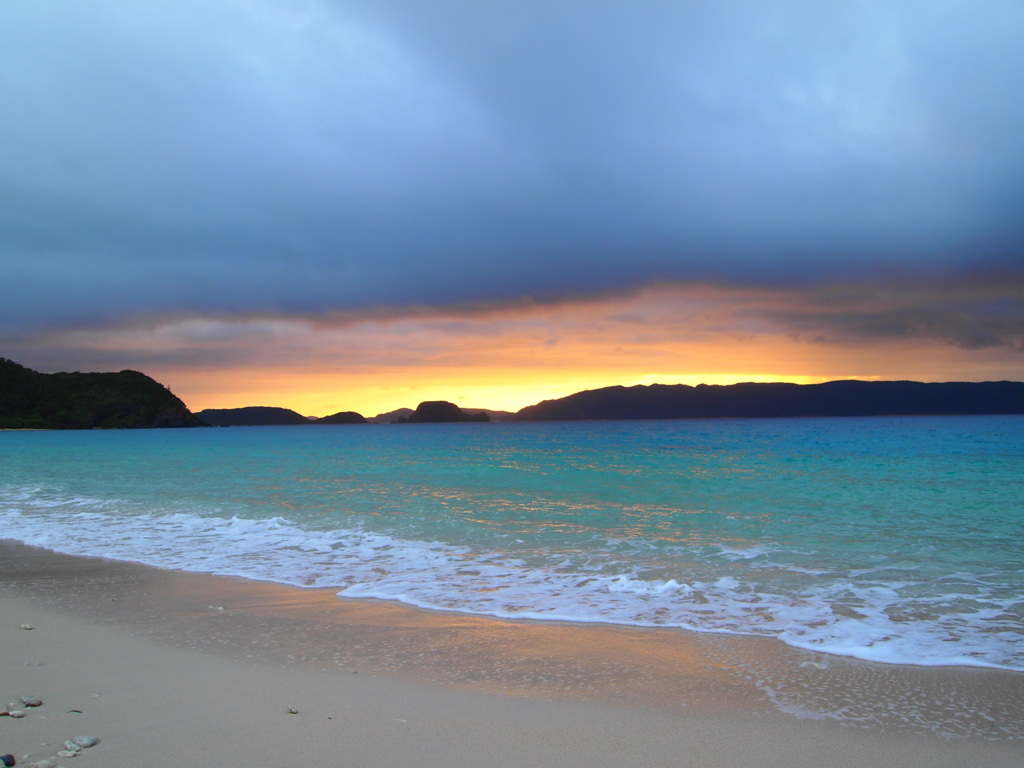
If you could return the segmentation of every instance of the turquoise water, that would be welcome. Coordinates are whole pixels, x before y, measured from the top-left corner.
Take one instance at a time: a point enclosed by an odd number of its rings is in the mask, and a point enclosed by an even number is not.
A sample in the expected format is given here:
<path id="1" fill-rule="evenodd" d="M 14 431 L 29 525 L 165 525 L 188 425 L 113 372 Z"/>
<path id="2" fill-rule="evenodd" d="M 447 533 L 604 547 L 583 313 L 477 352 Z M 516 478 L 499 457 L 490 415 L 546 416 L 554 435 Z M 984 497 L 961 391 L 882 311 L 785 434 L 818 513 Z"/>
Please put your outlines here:
<path id="1" fill-rule="evenodd" d="M 774 636 L 793 646 L 884 662 L 1024 668 L 1024 417 L 885 418 L 246 428 L 191 430 L 0 433 L 0 536 L 64 552 L 337 590 L 340 596 L 383 598 L 417 606 L 505 617 L 607 623 Z"/>

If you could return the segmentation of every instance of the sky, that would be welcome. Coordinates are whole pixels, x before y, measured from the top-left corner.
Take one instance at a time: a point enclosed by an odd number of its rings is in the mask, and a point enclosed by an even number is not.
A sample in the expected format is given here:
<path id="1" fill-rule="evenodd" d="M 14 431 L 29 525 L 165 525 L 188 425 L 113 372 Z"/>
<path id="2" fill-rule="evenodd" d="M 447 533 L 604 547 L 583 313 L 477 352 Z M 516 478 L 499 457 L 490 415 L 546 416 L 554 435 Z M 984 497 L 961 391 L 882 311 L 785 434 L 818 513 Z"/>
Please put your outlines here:
<path id="1" fill-rule="evenodd" d="M 288 0 L 5 0 L 0 15 L 0 355 L 41 371 L 139 369 L 167 385 L 193 410 L 274 404 L 314 416 L 355 409 L 366 416 L 439 398 L 470 406 L 512 410 L 549 398 L 612 384 L 859 379 L 1024 380 L 1024 5 L 1017 0 L 749 0 L 612 2 L 605 0 Z"/>

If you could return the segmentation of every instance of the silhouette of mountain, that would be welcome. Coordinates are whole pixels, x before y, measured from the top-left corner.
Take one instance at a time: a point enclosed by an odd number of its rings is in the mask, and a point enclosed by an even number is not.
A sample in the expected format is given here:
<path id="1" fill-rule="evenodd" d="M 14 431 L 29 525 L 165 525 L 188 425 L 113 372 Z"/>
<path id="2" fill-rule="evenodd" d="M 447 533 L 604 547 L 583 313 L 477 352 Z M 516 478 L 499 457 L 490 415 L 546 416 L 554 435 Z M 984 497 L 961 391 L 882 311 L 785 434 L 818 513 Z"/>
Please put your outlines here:
<path id="1" fill-rule="evenodd" d="M 521 421 L 548 420 L 676 419 L 683 418 L 919 415 L 1024 414 L 1024 382 L 947 383 L 836 381 L 821 384 L 803 385 L 780 383 L 748 383 L 729 385 L 639 385 L 631 387 L 616 386 L 581 392 L 559 399 L 545 401 L 522 409 L 513 418 Z"/>
<path id="2" fill-rule="evenodd" d="M 349 411 L 336 413 L 316 420 L 310 423 L 317 424 L 341 424 L 345 425 L 358 424 L 365 424 L 369 423 L 361 414 Z"/>
<path id="3" fill-rule="evenodd" d="M 251 406 L 245 407 L 222 409 L 207 409 L 199 412 L 196 416 L 211 425 L 219 427 L 246 426 L 307 425 L 311 423 L 309 419 L 290 409 L 266 406 Z"/>
<path id="4" fill-rule="evenodd" d="M 415 411 L 409 408 L 400 408 L 393 411 L 379 414 L 369 420 L 374 423 L 406 423 Z M 460 408 L 462 412 L 471 416 L 475 416 L 479 417 L 480 413 L 486 414 L 490 421 L 502 421 L 507 420 L 515 416 L 513 412 L 498 410 L 478 408 Z"/>
<path id="5" fill-rule="evenodd" d="M 466 422 L 489 422 L 490 420 L 486 413 L 469 414 L 458 408 L 455 404 L 445 401 L 427 401 L 419 404 L 416 410 L 406 418 L 405 423 L 443 423 Z"/>
<path id="6" fill-rule="evenodd" d="M 409 408 L 400 408 L 392 411 L 379 414 L 369 420 L 374 423 L 383 423 L 387 424 L 400 422 L 404 423 L 414 411 Z"/>
<path id="7" fill-rule="evenodd" d="M 24 367 L 10 360 L 0 358 L 0 428 L 61 429 L 170 427 L 197 427 L 206 425 L 188 410 L 184 403 L 160 383 L 137 371 L 125 370 L 118 373 L 64 373 L 44 374 Z"/>

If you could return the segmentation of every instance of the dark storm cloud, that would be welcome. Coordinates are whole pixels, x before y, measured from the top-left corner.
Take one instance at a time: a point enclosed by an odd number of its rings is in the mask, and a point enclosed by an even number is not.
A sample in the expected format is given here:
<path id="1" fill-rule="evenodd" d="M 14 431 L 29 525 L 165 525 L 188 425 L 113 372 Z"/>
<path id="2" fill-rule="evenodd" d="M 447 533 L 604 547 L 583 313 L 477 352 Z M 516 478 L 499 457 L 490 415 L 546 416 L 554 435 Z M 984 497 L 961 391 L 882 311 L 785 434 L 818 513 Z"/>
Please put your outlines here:
<path id="1" fill-rule="evenodd" d="M 1012 274 L 996 274 L 953 281 L 920 282 L 914 285 L 901 280 L 884 285 L 849 285 L 809 290 L 786 308 L 757 308 L 745 311 L 747 316 L 765 319 L 783 332 L 806 335 L 820 342 L 846 344 L 861 344 L 866 341 L 937 340 L 961 349 L 976 350 L 1003 348 L 1024 352 L 1024 277 Z"/>
<path id="2" fill-rule="evenodd" d="M 316 312 L 606 291 L 672 279 L 782 285 L 878 275 L 960 275 L 998 267 L 1020 273 L 1024 240 L 1024 99 L 1024 6 L 1009 1 L 681 3 L 541 2 L 345 2 L 341 0 L 181 2 L 11 0 L 0 9 L 0 324 L 9 329 L 96 322 L 149 312 Z"/>

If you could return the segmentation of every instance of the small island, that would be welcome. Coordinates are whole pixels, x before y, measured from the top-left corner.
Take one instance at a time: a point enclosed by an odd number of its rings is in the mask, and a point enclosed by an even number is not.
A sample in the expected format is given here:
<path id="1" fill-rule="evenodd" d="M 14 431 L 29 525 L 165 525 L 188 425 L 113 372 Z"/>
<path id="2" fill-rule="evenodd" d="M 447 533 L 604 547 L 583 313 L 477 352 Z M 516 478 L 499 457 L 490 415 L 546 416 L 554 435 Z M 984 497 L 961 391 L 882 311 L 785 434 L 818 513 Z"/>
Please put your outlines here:
<path id="1" fill-rule="evenodd" d="M 474 414 L 467 413 L 451 402 L 443 401 L 427 401 L 419 404 L 417 408 L 408 417 L 400 418 L 397 423 L 450 423 L 487 422 L 491 420 L 487 413 L 481 412 Z"/>

